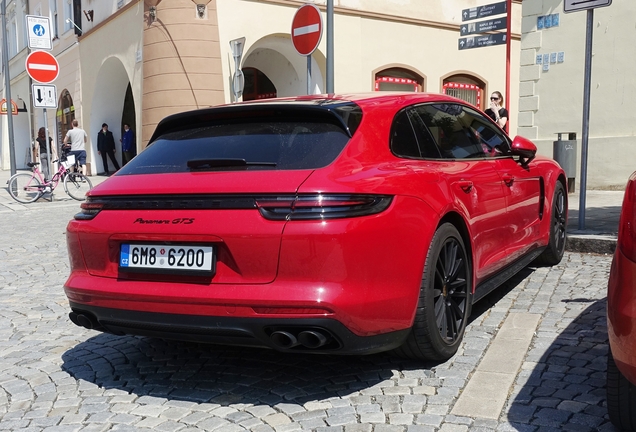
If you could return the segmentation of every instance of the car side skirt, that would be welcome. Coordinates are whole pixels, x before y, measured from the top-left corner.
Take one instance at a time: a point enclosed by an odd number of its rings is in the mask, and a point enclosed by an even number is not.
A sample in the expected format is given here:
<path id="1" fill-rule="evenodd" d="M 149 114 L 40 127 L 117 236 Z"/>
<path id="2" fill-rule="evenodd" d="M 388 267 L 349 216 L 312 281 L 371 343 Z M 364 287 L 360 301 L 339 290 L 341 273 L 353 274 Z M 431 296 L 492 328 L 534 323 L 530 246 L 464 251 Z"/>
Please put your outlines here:
<path id="1" fill-rule="evenodd" d="M 515 261 L 507 266 L 503 269 L 479 284 L 476 288 L 473 297 L 473 303 L 474 303 L 481 299 L 495 289 L 500 286 L 536 259 L 543 251 L 545 247 L 531 250 Z"/>
<path id="2" fill-rule="evenodd" d="M 70 302 L 72 311 L 68 316 L 76 325 L 95 330 L 118 335 L 135 335 L 200 343 L 268 348 L 283 352 L 322 354 L 355 355 L 370 354 L 386 351 L 396 348 L 404 342 L 410 329 L 401 330 L 370 336 L 357 336 L 336 320 L 325 318 L 293 319 L 267 318 L 249 319 L 234 317 L 202 316 L 133 311 L 98 307 Z M 318 346 L 303 346 L 300 335 L 303 331 L 317 333 L 326 338 L 325 344 Z M 272 335 L 276 332 L 292 336 L 293 343 L 280 345 Z M 320 340 L 312 337 L 311 341 Z"/>

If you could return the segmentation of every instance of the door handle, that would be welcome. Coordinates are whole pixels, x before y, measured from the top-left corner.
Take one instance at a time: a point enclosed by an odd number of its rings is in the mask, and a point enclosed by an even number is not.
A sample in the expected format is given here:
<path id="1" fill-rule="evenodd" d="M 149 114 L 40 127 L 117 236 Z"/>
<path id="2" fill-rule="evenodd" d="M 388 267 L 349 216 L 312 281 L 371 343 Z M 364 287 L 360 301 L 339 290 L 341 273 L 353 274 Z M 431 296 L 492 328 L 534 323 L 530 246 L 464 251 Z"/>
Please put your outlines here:
<path id="1" fill-rule="evenodd" d="M 514 182 L 514 178 L 512 175 L 508 174 L 503 174 L 503 180 L 506 185 L 510 187 L 512 186 Z"/>
<path id="2" fill-rule="evenodd" d="M 473 187 L 473 182 L 468 180 L 460 180 L 462 181 L 458 181 L 457 184 L 463 191 L 467 193 L 471 191 Z"/>

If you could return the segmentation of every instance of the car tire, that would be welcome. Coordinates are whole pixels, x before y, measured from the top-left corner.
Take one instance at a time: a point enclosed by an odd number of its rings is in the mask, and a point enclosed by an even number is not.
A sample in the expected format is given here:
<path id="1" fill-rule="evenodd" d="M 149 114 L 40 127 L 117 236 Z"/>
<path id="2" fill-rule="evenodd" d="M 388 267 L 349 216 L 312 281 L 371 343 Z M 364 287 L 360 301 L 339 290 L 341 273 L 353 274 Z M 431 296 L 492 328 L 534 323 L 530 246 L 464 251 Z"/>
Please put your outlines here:
<path id="1" fill-rule="evenodd" d="M 607 376 L 606 388 L 607 392 L 607 406 L 610 420 L 614 426 L 621 430 L 636 430 L 636 388 L 619 370 L 610 351 L 608 351 Z"/>
<path id="2" fill-rule="evenodd" d="M 564 254 L 566 242 L 567 216 L 567 207 L 568 209 L 567 196 L 563 184 L 557 180 L 555 187 L 554 195 L 551 203 L 550 226 L 550 234 L 548 246 L 536 259 L 534 264 L 538 266 L 551 266 L 559 264 Z"/>
<path id="3" fill-rule="evenodd" d="M 430 244 L 423 272 L 418 303 L 413 325 L 403 345 L 396 350 L 398 355 L 421 360 L 445 361 L 456 353 L 463 338 L 467 320 L 470 314 L 472 298 L 472 274 L 471 263 L 462 238 L 456 227 L 449 223 L 445 223 L 438 228 Z"/>

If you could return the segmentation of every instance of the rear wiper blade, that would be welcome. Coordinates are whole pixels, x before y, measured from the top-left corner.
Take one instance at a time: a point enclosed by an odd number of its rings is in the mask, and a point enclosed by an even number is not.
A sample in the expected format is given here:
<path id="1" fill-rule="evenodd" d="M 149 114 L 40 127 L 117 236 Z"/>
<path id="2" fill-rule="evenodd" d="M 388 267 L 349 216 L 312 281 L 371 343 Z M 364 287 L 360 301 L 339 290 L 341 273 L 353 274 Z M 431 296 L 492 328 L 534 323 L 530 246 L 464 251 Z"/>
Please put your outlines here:
<path id="1" fill-rule="evenodd" d="M 277 163 L 271 162 L 249 162 L 244 159 L 234 158 L 220 158 L 216 159 L 196 159 L 187 161 L 187 166 L 191 169 L 208 169 L 212 168 L 235 167 L 260 166 L 270 166 L 275 167 Z"/>

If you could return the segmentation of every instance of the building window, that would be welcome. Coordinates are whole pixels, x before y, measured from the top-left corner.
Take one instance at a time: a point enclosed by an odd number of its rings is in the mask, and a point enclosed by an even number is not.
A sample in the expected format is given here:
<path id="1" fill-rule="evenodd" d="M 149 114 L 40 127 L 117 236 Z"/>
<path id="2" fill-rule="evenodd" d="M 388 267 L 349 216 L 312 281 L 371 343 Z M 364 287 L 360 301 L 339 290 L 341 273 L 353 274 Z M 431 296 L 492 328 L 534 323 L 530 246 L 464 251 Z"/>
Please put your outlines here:
<path id="1" fill-rule="evenodd" d="M 419 92 L 424 88 L 424 78 L 421 76 L 407 69 L 401 68 L 389 68 L 381 71 L 375 74 L 375 91 L 396 91 Z"/>
<path id="2" fill-rule="evenodd" d="M 9 49 L 8 53 L 10 58 L 16 55 L 18 51 L 18 39 L 17 22 L 15 12 L 13 9 L 9 14 L 9 40 L 8 38 L 9 45 Z"/>
<path id="3" fill-rule="evenodd" d="M 444 94 L 455 97 L 459 99 L 463 100 L 471 104 L 476 107 L 481 108 L 481 97 L 482 89 L 478 86 L 474 84 L 461 83 L 453 82 L 446 82 L 443 86 L 444 90 Z"/>
<path id="4" fill-rule="evenodd" d="M 58 38 L 59 36 L 58 17 L 57 0 L 49 0 L 49 17 L 52 24 L 51 28 L 52 32 L 52 38 Z"/>
<path id="5" fill-rule="evenodd" d="M 73 27 L 73 0 L 64 0 L 64 30 L 65 32 L 71 30 Z"/>
<path id="6" fill-rule="evenodd" d="M 485 87 L 485 82 L 474 76 L 467 74 L 457 74 L 446 77 L 443 81 L 443 93 L 465 101 L 480 109 L 485 108 L 481 105 L 488 101 L 484 101 L 483 95 Z"/>

